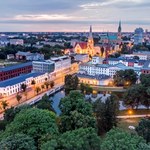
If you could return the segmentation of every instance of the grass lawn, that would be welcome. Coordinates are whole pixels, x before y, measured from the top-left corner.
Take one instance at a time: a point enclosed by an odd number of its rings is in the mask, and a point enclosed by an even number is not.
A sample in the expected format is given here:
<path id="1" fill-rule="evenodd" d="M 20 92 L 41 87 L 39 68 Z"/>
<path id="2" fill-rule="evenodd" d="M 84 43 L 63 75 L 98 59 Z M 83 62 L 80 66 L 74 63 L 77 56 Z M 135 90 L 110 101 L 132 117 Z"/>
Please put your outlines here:
<path id="1" fill-rule="evenodd" d="M 118 127 L 124 130 L 129 131 L 131 132 L 132 130 L 127 127 L 131 126 L 135 126 L 134 127 L 138 126 L 139 121 L 143 118 L 129 118 L 127 119 L 118 119 Z M 134 133 L 134 130 L 133 131 Z"/>
<path id="2" fill-rule="evenodd" d="M 131 115 L 139 115 L 150 114 L 150 110 L 144 109 L 140 109 L 138 110 L 132 110 L 132 114 L 130 114 Z M 122 116 L 123 115 L 129 115 L 129 113 L 129 110 L 120 110 L 118 113 L 118 115 Z"/>

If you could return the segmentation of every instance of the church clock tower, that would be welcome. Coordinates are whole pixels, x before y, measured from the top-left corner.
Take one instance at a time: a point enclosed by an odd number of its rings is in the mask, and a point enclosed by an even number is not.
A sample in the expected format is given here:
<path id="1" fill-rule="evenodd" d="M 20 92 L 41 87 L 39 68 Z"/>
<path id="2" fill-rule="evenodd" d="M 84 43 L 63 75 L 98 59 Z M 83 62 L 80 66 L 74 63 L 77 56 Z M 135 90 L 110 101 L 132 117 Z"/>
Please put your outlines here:
<path id="1" fill-rule="evenodd" d="M 119 21 L 118 34 L 118 39 L 121 40 L 121 32 L 122 30 L 121 25 L 121 21 Z"/>

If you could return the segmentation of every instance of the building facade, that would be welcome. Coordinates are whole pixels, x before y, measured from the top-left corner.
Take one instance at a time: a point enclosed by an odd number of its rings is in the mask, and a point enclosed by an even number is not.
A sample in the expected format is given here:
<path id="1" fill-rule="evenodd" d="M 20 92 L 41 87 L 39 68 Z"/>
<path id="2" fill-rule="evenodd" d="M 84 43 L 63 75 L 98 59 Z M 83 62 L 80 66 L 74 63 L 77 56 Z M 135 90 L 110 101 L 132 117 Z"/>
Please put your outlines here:
<path id="1" fill-rule="evenodd" d="M 32 70 L 32 62 L 28 62 L 26 63 L 18 64 L 2 68 L 0 68 L 0 81 L 6 80 L 20 75 L 21 74 L 30 73 Z"/>
<path id="2" fill-rule="evenodd" d="M 10 44 L 13 45 L 24 45 L 24 40 L 22 39 L 10 39 Z"/>
<path id="3" fill-rule="evenodd" d="M 30 87 L 32 86 L 31 83 L 33 79 L 35 80 L 36 84 L 39 84 L 44 82 L 46 80 L 44 79 L 48 77 L 47 74 L 43 73 L 30 73 L 28 74 L 20 75 L 20 76 L 9 79 L 1 82 L 0 85 L 0 96 L 9 96 L 17 93 L 21 91 L 22 91 L 21 86 L 22 84 L 26 84 L 28 89 Z"/>

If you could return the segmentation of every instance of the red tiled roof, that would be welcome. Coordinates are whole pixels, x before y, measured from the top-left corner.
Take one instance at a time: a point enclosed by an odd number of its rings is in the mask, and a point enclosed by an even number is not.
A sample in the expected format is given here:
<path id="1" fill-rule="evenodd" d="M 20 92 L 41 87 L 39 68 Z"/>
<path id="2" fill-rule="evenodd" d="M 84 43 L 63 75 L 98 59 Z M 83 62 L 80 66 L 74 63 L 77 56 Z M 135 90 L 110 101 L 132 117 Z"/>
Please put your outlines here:
<path id="1" fill-rule="evenodd" d="M 79 45 L 82 49 L 86 49 L 87 47 L 87 43 L 85 42 L 78 42 L 75 44 L 75 48 L 78 43 Z"/>

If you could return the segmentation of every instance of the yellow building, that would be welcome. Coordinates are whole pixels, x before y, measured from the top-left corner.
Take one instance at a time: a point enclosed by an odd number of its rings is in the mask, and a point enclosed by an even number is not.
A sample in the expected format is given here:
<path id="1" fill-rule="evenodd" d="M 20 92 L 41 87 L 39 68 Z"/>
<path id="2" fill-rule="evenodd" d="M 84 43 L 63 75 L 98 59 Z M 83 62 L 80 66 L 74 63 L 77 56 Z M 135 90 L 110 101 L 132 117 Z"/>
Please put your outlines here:
<path id="1" fill-rule="evenodd" d="M 78 54 L 88 54 L 92 56 L 94 56 L 96 54 L 96 50 L 94 46 L 94 42 L 92 34 L 92 26 L 90 26 L 90 30 L 88 40 L 87 42 L 78 42 L 76 43 L 74 48 L 74 52 Z"/>

